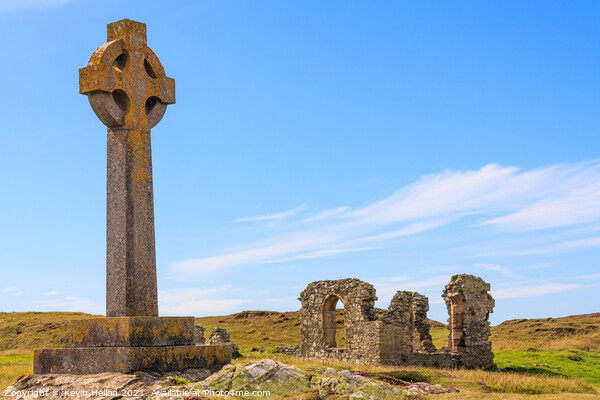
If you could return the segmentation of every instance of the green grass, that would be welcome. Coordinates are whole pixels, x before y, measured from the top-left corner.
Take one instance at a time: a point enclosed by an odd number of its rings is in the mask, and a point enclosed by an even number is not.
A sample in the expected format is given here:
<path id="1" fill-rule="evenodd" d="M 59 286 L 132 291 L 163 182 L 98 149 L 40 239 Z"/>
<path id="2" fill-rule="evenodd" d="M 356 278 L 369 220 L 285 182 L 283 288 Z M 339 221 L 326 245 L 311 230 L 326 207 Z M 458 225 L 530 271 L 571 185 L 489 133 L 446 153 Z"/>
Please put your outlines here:
<path id="1" fill-rule="evenodd" d="M 186 379 L 178 376 L 174 377 L 172 379 L 173 384 L 180 385 L 184 385 L 189 383 L 189 380 Z"/>
<path id="2" fill-rule="evenodd" d="M 29 352 L 24 354 L 0 355 L 0 390 L 12 384 L 19 376 L 33 372 L 33 355 Z"/>
<path id="3" fill-rule="evenodd" d="M 530 374 L 539 374 L 556 375 L 579 378 L 591 383 L 596 384 L 600 386 L 600 354 L 581 350 L 556 350 L 536 349 L 533 348 L 529 349 L 501 350 L 496 352 L 495 361 L 499 368 L 513 367 L 518 371 Z"/>
<path id="4" fill-rule="evenodd" d="M 225 316 L 196 318 L 196 323 L 203 324 L 206 328 L 205 336 L 207 341 L 212 327 L 217 326 L 227 329 L 234 342 L 239 345 L 242 352 L 251 348 L 273 349 L 278 346 L 299 346 L 301 342 L 299 312 L 243 311 L 243 312 Z M 339 347 L 346 347 L 344 327 L 343 310 L 338 308 L 336 319 L 336 341 Z M 440 343 L 447 345 L 448 330 L 440 322 L 432 321 L 432 334 L 434 338 L 439 337 Z"/>
<path id="5" fill-rule="evenodd" d="M 461 393 L 449 396 L 453 399 L 525 399 L 537 393 L 536 399 L 552 400 L 575 399 L 600 399 L 595 393 L 600 389 L 600 313 L 557 318 L 507 321 L 492 328 L 492 338 L 495 361 L 499 368 L 512 367 L 508 372 L 495 372 L 407 368 L 375 367 L 368 370 L 408 380 L 417 380 L 461 388 Z M 301 343 L 299 312 L 247 311 L 227 316 L 197 318 L 195 322 L 205 324 L 207 340 L 213 326 L 226 328 L 245 356 L 233 362 L 242 363 L 265 357 L 275 357 L 280 361 L 306 368 L 312 365 L 324 365 L 348 369 L 366 369 L 355 365 L 302 360 L 272 352 L 276 346 L 297 346 Z M 0 390 L 12 383 L 20 375 L 32 372 L 32 349 L 36 348 L 68 346 L 70 320 L 98 317 L 80 313 L 0 313 Z M 447 345 L 448 330 L 442 323 L 433 322 L 431 332 L 434 344 L 438 348 Z M 338 309 L 337 322 L 337 344 L 344 346 L 343 311 Z M 263 349 L 262 353 L 248 351 L 253 347 Z M 311 398 L 308 392 L 305 397 L 298 398 Z"/>
<path id="6" fill-rule="evenodd" d="M 523 319 L 506 321 L 497 326 L 492 327 L 492 340 L 494 351 L 516 349 L 514 348 L 525 349 L 530 348 L 554 350 L 582 350 L 591 352 L 600 353 L 600 313 L 596 313 L 556 318 L 534 319 L 527 320 Z"/>
<path id="7" fill-rule="evenodd" d="M 300 345 L 301 339 L 299 333 L 300 329 L 299 312 L 294 312 L 245 311 L 244 312 L 221 317 L 210 317 L 196 318 L 196 323 L 202 323 L 206 328 L 205 336 L 207 341 L 211 331 L 212 327 L 217 326 L 227 329 L 234 342 L 239 345 L 242 352 L 247 351 L 252 347 L 266 349 L 273 349 L 278 346 L 296 346 Z"/>
<path id="8" fill-rule="evenodd" d="M 10 313 L 2 312 L 0 315 L 0 352 L 6 350 L 30 350 L 35 348 L 58 347 L 68 347 L 70 336 L 70 321 L 78 319 L 95 318 L 103 318 L 99 316 L 95 316 L 83 313 L 67 312 L 42 312 Z"/>
<path id="9" fill-rule="evenodd" d="M 337 370 L 345 369 L 355 371 L 360 370 L 370 378 L 390 383 L 395 379 L 411 382 L 424 382 L 458 388 L 461 392 L 448 396 L 448 399 L 485 399 L 520 400 L 531 399 L 530 395 L 539 395 L 534 398 L 544 400 L 599 399 L 598 389 L 591 384 L 582 380 L 537 373 L 531 374 L 518 371 L 505 372 L 470 370 L 460 370 L 414 367 L 362 366 L 340 362 L 332 362 L 303 360 L 290 356 L 277 354 L 252 352 L 246 354 L 245 360 L 239 360 L 235 363 L 245 363 L 266 357 L 276 357 L 278 361 L 315 372 L 314 366 L 325 367 L 331 367 Z M 438 396 L 431 396 L 432 399 L 442 399 Z"/>

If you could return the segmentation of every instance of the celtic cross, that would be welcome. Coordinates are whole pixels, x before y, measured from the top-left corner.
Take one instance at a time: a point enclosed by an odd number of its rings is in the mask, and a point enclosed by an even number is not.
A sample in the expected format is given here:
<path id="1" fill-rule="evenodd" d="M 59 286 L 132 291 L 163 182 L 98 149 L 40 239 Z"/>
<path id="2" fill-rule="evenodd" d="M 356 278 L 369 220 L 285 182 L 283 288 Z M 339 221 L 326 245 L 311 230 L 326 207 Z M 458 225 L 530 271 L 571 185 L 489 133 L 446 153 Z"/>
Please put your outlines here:
<path id="1" fill-rule="evenodd" d="M 108 25 L 107 42 L 98 48 L 92 55 L 87 66 L 79 70 L 80 84 L 80 93 L 87 95 L 92 108 L 100 120 L 108 127 L 107 154 L 107 317 L 128 316 L 158 316 L 158 311 L 151 150 L 150 130 L 162 119 L 168 104 L 175 103 L 175 81 L 167 77 L 159 60 L 146 43 L 146 24 L 124 19 Z"/>

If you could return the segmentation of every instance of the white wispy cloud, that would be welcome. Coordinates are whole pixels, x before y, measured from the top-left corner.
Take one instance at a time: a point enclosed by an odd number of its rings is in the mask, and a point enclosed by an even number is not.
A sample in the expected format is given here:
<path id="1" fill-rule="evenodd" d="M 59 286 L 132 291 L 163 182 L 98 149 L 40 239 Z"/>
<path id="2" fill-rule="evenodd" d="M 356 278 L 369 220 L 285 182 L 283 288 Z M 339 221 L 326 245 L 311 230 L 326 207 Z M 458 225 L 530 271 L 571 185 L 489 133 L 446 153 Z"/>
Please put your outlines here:
<path id="1" fill-rule="evenodd" d="M 105 303 L 90 299 L 73 296 L 67 296 L 62 299 L 42 300 L 36 300 L 24 302 L 26 304 L 36 309 L 41 309 L 49 311 L 61 311 L 84 312 L 95 314 L 100 314 L 104 312 Z"/>
<path id="2" fill-rule="evenodd" d="M 592 247 L 600 247 L 600 236 L 599 236 L 556 242 L 546 245 L 530 247 L 530 248 L 523 250 L 519 250 L 502 252 L 503 255 L 526 255 L 545 254 L 558 253 Z"/>
<path id="3" fill-rule="evenodd" d="M 474 266 L 477 268 L 486 270 L 499 272 L 506 275 L 513 275 L 512 271 L 511 271 L 504 267 L 498 264 L 479 263 L 475 263 Z"/>
<path id="4" fill-rule="evenodd" d="M 376 242 L 416 234 L 440 227 L 449 223 L 456 218 L 437 218 L 439 219 L 434 219 L 422 221 L 410 224 L 402 228 L 373 235 L 367 236 L 353 240 L 350 243 L 354 245 L 371 242 Z"/>
<path id="5" fill-rule="evenodd" d="M 270 215 L 263 215 L 247 217 L 237 219 L 235 222 L 246 222 L 269 221 L 277 221 L 294 216 L 303 210 L 307 208 L 307 202 L 297 207 L 287 211 L 275 213 Z"/>
<path id="6" fill-rule="evenodd" d="M 595 280 L 600 280 L 600 274 L 590 274 L 586 275 L 581 275 L 568 278 L 571 280 L 584 280 L 588 281 Z"/>
<path id="7" fill-rule="evenodd" d="M 339 215 L 350 208 L 347 206 L 341 206 L 343 207 L 339 207 L 321 212 L 313 216 L 307 218 L 300 222 L 311 222 L 318 221 L 331 217 L 335 215 Z"/>
<path id="8" fill-rule="evenodd" d="M 582 188 L 575 188 L 563 196 L 556 198 L 544 199 L 521 209 L 513 213 L 503 216 L 485 221 L 481 225 L 500 225 L 525 230 L 529 230 L 569 226 L 577 224 L 586 223 L 590 221 L 597 221 L 600 217 L 600 182 L 587 182 L 588 185 Z"/>
<path id="9" fill-rule="evenodd" d="M 26 292 L 22 290 L 20 290 L 16 287 L 15 286 L 11 286 L 5 288 L 0 291 L 0 295 L 1 294 L 5 296 L 17 296 L 21 295 L 26 294 Z"/>
<path id="10" fill-rule="evenodd" d="M 329 257 L 346 253 L 348 253 L 369 250 L 373 247 L 342 247 L 338 248 L 332 247 L 322 250 L 316 251 L 299 254 L 286 257 L 268 260 L 263 261 L 266 263 L 276 263 L 292 261 L 300 260 L 305 259 L 318 258 Z"/>
<path id="11" fill-rule="evenodd" d="M 492 296 L 496 299 L 504 299 L 515 298 L 530 297 L 562 292 L 579 288 L 584 285 L 578 284 L 569 284 L 547 283 L 549 284 L 525 286 L 495 290 L 491 291 Z"/>
<path id="12" fill-rule="evenodd" d="M 236 298 L 232 298 L 220 299 L 219 297 L 233 293 L 231 284 L 217 287 L 191 288 L 182 288 L 171 290 L 159 290 L 159 309 L 161 314 L 174 315 L 191 315 L 195 316 L 210 315 L 215 315 L 215 313 L 223 313 L 232 312 L 238 310 L 240 306 L 248 302 L 248 300 Z"/>
<path id="13" fill-rule="evenodd" d="M 60 294 L 60 292 L 56 290 L 54 290 L 47 292 L 43 293 L 44 296 L 52 296 Z"/>
<path id="14" fill-rule="evenodd" d="M 362 251 L 385 245 L 385 241 L 430 231 L 466 218 L 479 218 L 479 222 L 472 224 L 470 229 L 489 229 L 495 227 L 512 232 L 524 232 L 554 228 L 576 228 L 586 224 L 598 224 L 600 220 L 600 161 L 555 165 L 522 171 L 515 167 L 504 167 L 494 164 L 487 165 L 477 170 L 447 171 L 425 176 L 416 182 L 401 188 L 386 198 L 355 209 L 346 206 L 327 210 L 310 217 L 304 216 L 301 221 L 309 224 L 287 224 L 287 234 L 277 234 L 269 238 L 239 245 L 220 254 L 173 263 L 174 269 L 190 272 L 208 272 L 229 267 L 330 256 L 349 252 Z M 592 246 L 600 246 L 600 237 L 581 236 L 561 244 L 553 244 L 542 250 L 559 251 Z M 274 214 L 243 218 L 237 221 L 280 221 L 300 215 L 306 208 L 304 204 L 291 210 Z"/>
<path id="15" fill-rule="evenodd" d="M 204 316 L 227 313 L 238 311 L 242 305 L 248 302 L 247 300 L 239 299 L 223 299 L 219 300 L 209 299 L 203 299 L 205 300 L 200 300 L 184 302 L 176 305 L 168 305 L 161 307 L 161 312 L 165 314 L 177 316 Z"/>
<path id="16" fill-rule="evenodd" d="M 31 9 L 47 7 L 52 6 L 63 5 L 74 0 L 2 0 L 0 3 L 0 12 L 14 11 L 16 10 Z"/>
<path id="17" fill-rule="evenodd" d="M 159 290 L 159 301 L 161 305 L 163 303 L 168 304 L 179 303 L 191 300 L 189 299 L 208 298 L 215 297 L 230 292 L 232 289 L 232 285 L 222 285 L 224 286 L 195 288 L 180 288 L 172 290 Z"/>
<path id="18" fill-rule="evenodd" d="M 538 264 L 530 265 L 523 268 L 525 269 L 540 269 L 549 267 L 552 264 L 548 263 L 536 263 Z"/>

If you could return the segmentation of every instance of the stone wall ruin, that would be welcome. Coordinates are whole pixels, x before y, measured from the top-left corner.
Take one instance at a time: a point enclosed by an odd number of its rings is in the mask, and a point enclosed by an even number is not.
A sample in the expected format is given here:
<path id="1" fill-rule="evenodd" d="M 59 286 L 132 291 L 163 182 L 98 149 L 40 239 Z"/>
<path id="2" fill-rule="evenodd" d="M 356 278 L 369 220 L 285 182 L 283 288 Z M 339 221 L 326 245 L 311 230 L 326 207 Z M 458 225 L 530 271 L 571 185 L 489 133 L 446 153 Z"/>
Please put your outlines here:
<path id="1" fill-rule="evenodd" d="M 305 358 L 340 361 L 364 364 L 407 365 L 418 365 L 440 367 L 486 368 L 494 366 L 490 338 L 489 313 L 493 312 L 494 301 L 489 293 L 490 285 L 478 277 L 466 274 L 454 275 L 442 294 L 447 306 L 449 314 L 448 325 L 450 331 L 448 346 L 436 350 L 429 332 L 430 326 L 427 314 L 429 307 L 428 298 L 416 292 L 398 291 L 391 300 L 389 308 L 377 316 L 374 303 L 377 299 L 374 287 L 370 284 L 357 279 L 328 280 L 310 283 L 300 296 L 302 307 L 300 316 L 302 341 L 298 354 Z M 336 341 L 336 307 L 339 300 L 344 305 L 344 328 L 347 347 L 339 347 Z"/>

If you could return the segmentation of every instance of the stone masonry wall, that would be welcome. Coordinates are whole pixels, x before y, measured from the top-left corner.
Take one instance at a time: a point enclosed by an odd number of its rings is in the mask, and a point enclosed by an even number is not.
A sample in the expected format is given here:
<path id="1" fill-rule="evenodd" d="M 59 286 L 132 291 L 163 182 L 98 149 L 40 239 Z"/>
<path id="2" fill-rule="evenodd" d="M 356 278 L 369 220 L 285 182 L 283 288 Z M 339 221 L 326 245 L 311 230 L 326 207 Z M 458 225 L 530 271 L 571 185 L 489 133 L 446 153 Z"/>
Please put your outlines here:
<path id="1" fill-rule="evenodd" d="M 344 279 L 335 281 L 320 281 L 311 283 L 301 294 L 299 299 L 302 303 L 301 316 L 301 333 L 303 338 L 301 348 L 301 352 L 304 356 L 325 359 L 330 358 L 351 361 L 349 360 L 367 358 L 371 356 L 367 350 L 371 345 L 371 336 L 364 333 L 368 328 L 368 323 L 375 320 L 375 313 L 374 304 L 377 299 L 374 288 L 371 284 L 355 279 Z M 338 300 L 344 304 L 345 334 L 348 348 L 338 348 L 335 342 L 335 309 Z"/>
<path id="2" fill-rule="evenodd" d="M 231 341 L 230 335 L 226 329 L 215 326 L 213 327 L 209 337 L 209 345 L 226 344 L 231 344 L 232 348 L 232 352 L 235 356 L 239 351 L 239 346 Z"/>
<path id="3" fill-rule="evenodd" d="M 490 285 L 478 277 L 466 274 L 452 276 L 451 282 L 446 286 L 442 296 L 446 303 L 449 315 L 448 321 L 450 332 L 448 344 L 451 352 L 461 354 L 463 364 L 472 367 L 486 367 L 493 364 L 493 355 L 489 338 L 491 334 L 489 319 L 489 313 L 493 312 L 495 301 L 489 293 Z"/>
<path id="4" fill-rule="evenodd" d="M 493 366 L 493 355 L 490 342 L 489 313 L 493 311 L 494 301 L 489 293 L 490 286 L 480 278 L 464 274 L 454 276 L 442 295 L 449 309 L 449 346 L 439 350 L 434 347 L 429 330 L 430 326 L 427 316 L 428 298 L 416 292 L 398 291 L 392 299 L 389 307 L 380 318 L 376 317 L 374 304 L 377 299 L 374 287 L 370 284 L 356 279 L 348 279 L 312 282 L 300 295 L 302 343 L 298 352 L 303 358 L 330 359 L 362 364 L 415 365 L 451 367 L 483 368 Z M 344 304 L 344 325 L 347 348 L 338 348 L 335 340 L 336 328 L 336 307 L 338 300 Z"/>

